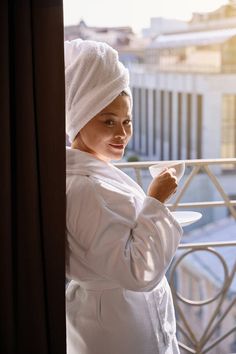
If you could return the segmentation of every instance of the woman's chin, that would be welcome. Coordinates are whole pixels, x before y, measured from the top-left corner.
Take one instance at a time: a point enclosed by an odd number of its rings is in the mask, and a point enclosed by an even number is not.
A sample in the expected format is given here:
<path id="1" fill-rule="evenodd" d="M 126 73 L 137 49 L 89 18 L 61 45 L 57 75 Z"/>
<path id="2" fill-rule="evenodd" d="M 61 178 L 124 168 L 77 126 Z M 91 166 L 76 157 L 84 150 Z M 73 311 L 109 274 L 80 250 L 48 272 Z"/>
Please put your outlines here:
<path id="1" fill-rule="evenodd" d="M 99 155 L 101 154 L 97 155 L 97 156 L 104 161 L 108 162 L 111 161 L 118 161 L 122 159 L 124 154 L 124 150 L 122 151 L 112 152 L 111 154 L 111 152 L 103 154 Z"/>
<path id="2" fill-rule="evenodd" d="M 115 161 L 121 160 L 123 158 L 124 152 L 120 152 L 116 154 L 113 154 L 112 158 L 111 159 Z"/>

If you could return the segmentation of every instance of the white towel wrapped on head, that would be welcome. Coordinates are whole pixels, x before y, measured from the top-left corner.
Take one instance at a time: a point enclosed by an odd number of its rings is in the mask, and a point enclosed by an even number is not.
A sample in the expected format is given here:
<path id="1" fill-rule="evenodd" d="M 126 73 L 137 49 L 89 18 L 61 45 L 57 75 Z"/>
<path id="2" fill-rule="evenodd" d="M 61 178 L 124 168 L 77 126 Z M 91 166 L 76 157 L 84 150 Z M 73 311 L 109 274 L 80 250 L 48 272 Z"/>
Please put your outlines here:
<path id="1" fill-rule="evenodd" d="M 124 90 L 130 97 L 132 106 L 132 99 L 129 87 L 129 72 L 119 60 L 117 51 L 105 43 L 86 40 L 77 39 L 69 42 L 65 42 L 65 75 L 66 97 L 66 131 L 71 142 L 72 142 L 80 130 L 96 115 L 107 106 Z"/>

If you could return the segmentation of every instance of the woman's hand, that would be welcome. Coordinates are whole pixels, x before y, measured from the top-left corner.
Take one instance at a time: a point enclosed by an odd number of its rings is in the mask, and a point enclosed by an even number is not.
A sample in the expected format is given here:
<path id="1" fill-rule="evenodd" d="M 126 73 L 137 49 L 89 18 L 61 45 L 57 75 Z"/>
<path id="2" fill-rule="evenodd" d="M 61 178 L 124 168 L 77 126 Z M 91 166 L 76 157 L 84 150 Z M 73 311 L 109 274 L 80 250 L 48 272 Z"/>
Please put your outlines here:
<path id="1" fill-rule="evenodd" d="M 147 194 L 163 203 L 171 197 L 171 195 L 175 193 L 178 185 L 178 182 L 174 172 L 176 172 L 174 168 L 168 168 L 170 169 L 166 169 L 153 179 L 148 188 Z"/>

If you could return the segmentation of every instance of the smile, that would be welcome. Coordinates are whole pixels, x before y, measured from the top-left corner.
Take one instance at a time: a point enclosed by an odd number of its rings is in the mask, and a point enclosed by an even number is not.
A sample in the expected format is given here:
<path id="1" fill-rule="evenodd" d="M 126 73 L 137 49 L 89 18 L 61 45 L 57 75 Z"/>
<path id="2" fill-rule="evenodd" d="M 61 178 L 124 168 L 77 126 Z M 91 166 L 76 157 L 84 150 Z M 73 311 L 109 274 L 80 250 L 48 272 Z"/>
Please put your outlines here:
<path id="1" fill-rule="evenodd" d="M 124 147 L 124 144 L 109 144 L 110 146 L 116 149 L 117 149 L 121 150 L 124 149 L 125 145 Z"/>

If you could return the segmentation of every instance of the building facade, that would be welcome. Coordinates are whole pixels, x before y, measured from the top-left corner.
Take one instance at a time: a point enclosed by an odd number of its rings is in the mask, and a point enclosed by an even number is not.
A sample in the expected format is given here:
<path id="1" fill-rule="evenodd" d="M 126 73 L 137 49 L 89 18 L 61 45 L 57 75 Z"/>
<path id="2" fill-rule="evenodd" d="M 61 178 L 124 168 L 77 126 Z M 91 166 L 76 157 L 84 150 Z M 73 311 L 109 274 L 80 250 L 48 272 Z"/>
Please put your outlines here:
<path id="1" fill-rule="evenodd" d="M 129 147 L 129 155 L 136 156 L 141 160 L 171 160 L 232 158 L 236 156 L 236 29 L 235 4 L 230 4 L 208 14 L 194 14 L 193 19 L 188 24 L 188 30 L 174 33 L 159 33 L 145 50 L 143 63 L 130 63 L 129 66 L 134 105 L 133 112 L 134 135 Z M 218 191 L 207 182 L 202 181 L 203 177 L 197 176 L 194 188 L 188 192 L 187 199 L 193 201 L 196 196 L 202 200 L 219 200 Z M 235 200 L 235 177 L 231 174 L 236 169 L 236 165 L 220 166 L 218 171 L 214 172 L 227 194 Z M 217 208 L 210 211 L 204 210 L 206 223 L 226 216 L 228 212 L 225 208 Z"/>

